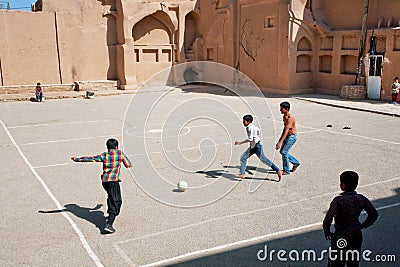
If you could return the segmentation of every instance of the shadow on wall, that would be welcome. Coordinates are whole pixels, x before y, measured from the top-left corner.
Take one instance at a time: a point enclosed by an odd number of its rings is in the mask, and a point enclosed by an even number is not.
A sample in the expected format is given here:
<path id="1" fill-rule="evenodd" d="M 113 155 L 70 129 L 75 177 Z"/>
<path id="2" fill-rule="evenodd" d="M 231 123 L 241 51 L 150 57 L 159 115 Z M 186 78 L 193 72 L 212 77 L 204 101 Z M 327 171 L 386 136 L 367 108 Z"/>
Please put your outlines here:
<path id="1" fill-rule="evenodd" d="M 268 240 L 250 245 L 244 245 L 238 248 L 205 256 L 175 264 L 167 265 L 170 266 L 274 266 L 326 266 L 327 262 L 327 253 L 321 258 L 321 251 L 329 249 L 329 241 L 325 240 L 322 228 L 322 219 L 321 220 L 321 228 L 317 230 L 311 231 L 282 238 Z M 373 251 L 369 258 L 374 260 L 376 255 L 395 255 L 398 262 L 400 255 L 400 246 L 398 240 L 398 234 L 400 230 L 400 206 L 386 207 L 389 205 L 400 202 L 400 188 L 396 188 L 396 196 L 373 201 L 373 205 L 378 209 L 379 217 L 376 223 L 369 228 L 363 231 L 363 251 L 368 250 Z M 362 266 L 397 266 L 394 262 L 381 263 L 361 261 Z M 313 250 L 316 254 L 316 260 L 313 261 L 313 255 L 308 258 L 307 252 L 303 253 L 305 261 L 302 261 L 302 252 L 306 250 Z M 279 250 L 283 250 L 287 252 L 283 257 L 287 259 L 287 262 L 278 260 L 277 254 Z M 289 254 L 292 250 L 295 250 L 300 253 L 297 261 L 296 251 Z M 361 220 L 365 219 L 367 215 L 363 214 Z M 292 260 L 288 257 L 292 254 Z M 262 260 L 258 259 L 257 253 Z M 253 234 L 257 237 L 257 232 Z M 321 218 L 325 216 L 321 214 Z M 268 226 L 268 222 L 264 223 Z M 312 261 L 307 261 L 310 258 Z"/>
<path id="2" fill-rule="evenodd" d="M 176 87 L 181 89 L 183 93 L 200 93 L 217 95 L 222 96 L 237 96 L 236 94 L 229 89 L 218 85 L 204 82 L 187 82 L 183 85 Z M 287 95 L 285 94 L 275 94 L 262 91 L 261 92 L 261 93 L 263 97 L 272 98 L 278 98 L 287 97 Z M 319 96 L 315 98 L 321 98 L 320 94 Z M 309 97 L 309 95 L 306 96 Z M 312 96 L 311 94 L 310 97 Z"/>

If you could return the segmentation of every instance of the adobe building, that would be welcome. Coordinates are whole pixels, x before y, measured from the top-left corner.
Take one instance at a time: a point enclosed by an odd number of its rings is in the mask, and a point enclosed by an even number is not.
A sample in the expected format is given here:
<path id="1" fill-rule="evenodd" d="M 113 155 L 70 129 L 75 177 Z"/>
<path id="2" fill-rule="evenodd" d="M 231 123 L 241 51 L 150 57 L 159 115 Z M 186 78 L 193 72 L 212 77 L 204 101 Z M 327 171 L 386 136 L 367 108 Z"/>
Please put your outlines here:
<path id="1" fill-rule="evenodd" d="M 32 12 L 0 10 L 0 70 L 2 86 L 21 85 L 34 85 L 38 80 L 45 84 L 72 84 L 76 81 L 117 81 L 119 89 L 136 88 L 154 74 L 169 66 L 190 61 L 210 61 L 222 63 L 238 69 L 250 77 L 263 91 L 284 94 L 310 93 L 314 92 L 339 95 L 344 84 L 354 84 L 356 80 L 364 7 L 365 0 L 199 0 L 154 1 L 123 0 L 40 0 L 32 5 Z M 400 0 L 369 0 L 366 37 L 361 80 L 378 98 L 390 99 L 390 87 L 394 76 L 400 76 Z M 370 40 L 373 35 L 375 42 L 371 47 Z"/>

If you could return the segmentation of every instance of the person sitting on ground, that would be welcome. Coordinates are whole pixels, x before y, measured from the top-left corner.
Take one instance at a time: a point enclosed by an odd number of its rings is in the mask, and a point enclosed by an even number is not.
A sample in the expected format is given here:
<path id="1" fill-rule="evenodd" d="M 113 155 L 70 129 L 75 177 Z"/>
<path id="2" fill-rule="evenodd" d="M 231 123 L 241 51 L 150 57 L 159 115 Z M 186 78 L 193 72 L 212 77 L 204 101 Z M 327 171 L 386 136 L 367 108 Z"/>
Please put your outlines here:
<path id="1" fill-rule="evenodd" d="M 43 98 L 43 90 L 41 86 L 41 84 L 42 83 L 38 82 L 36 87 L 35 89 L 36 101 L 41 102 L 42 102 Z"/>

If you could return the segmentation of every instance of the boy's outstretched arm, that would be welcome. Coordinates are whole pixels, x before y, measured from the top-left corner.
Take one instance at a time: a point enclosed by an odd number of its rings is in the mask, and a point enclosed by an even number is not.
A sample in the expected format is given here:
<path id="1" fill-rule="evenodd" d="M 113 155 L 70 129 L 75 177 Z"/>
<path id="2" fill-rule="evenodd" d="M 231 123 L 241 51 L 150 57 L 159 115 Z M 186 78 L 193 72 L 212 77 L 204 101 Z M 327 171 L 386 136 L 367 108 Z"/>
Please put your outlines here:
<path id="1" fill-rule="evenodd" d="M 77 157 L 71 157 L 71 161 L 72 160 L 76 162 L 103 162 L 103 158 L 102 154 L 94 156 Z"/>
<path id="2" fill-rule="evenodd" d="M 235 141 L 234 145 L 240 145 L 250 142 L 250 140 L 248 139 L 241 141 Z"/>
<path id="3" fill-rule="evenodd" d="M 378 213 L 377 211 L 370 201 L 366 198 L 366 204 L 364 208 L 368 215 L 365 221 L 361 224 L 361 228 L 364 229 L 374 224 L 378 217 Z"/>

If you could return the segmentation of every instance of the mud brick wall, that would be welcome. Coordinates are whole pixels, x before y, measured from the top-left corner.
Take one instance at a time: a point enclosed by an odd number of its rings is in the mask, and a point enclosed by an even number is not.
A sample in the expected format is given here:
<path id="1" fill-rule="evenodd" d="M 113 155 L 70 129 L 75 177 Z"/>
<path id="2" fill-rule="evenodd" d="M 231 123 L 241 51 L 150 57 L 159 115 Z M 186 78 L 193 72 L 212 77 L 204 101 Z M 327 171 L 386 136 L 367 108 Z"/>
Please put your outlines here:
<path id="1" fill-rule="evenodd" d="M 343 85 L 341 89 L 340 96 L 340 97 L 350 99 L 365 99 L 366 97 L 366 87 L 363 85 Z"/>

